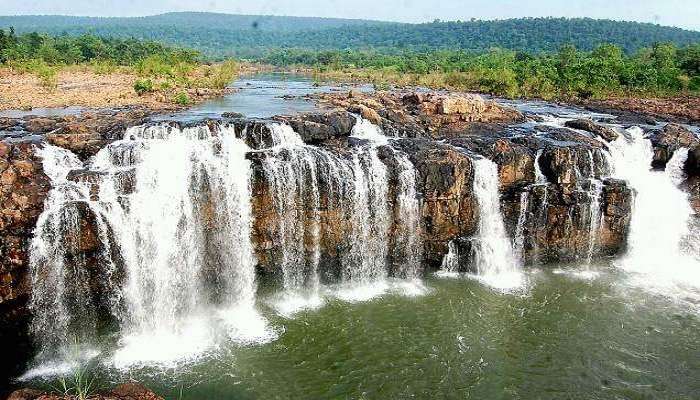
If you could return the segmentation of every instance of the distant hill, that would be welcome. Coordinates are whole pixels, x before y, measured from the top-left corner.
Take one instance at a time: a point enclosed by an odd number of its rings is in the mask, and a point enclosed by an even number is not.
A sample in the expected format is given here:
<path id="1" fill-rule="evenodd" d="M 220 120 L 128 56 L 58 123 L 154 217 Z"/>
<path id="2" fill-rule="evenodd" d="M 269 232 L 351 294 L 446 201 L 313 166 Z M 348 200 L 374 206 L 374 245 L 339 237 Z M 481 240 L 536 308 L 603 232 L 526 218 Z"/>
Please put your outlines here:
<path id="1" fill-rule="evenodd" d="M 210 56 L 219 57 L 231 55 L 242 57 L 254 57 L 272 49 L 287 48 L 322 49 L 378 49 L 383 51 L 443 49 L 457 49 L 481 51 L 496 47 L 533 52 L 553 51 L 565 44 L 573 44 L 580 49 L 588 50 L 601 43 L 616 43 L 629 52 L 659 42 L 672 42 L 682 45 L 700 41 L 700 32 L 646 23 L 588 19 L 542 18 L 527 18 L 490 21 L 440 22 L 409 24 L 362 20 L 303 17 L 257 16 L 183 12 L 144 17 L 112 18 L 58 16 L 12 16 L 0 17 L 0 28 L 14 26 L 18 32 L 36 31 L 57 34 L 65 33 L 72 35 L 88 33 L 105 36 L 128 37 L 158 40 L 166 43 L 195 48 Z"/>

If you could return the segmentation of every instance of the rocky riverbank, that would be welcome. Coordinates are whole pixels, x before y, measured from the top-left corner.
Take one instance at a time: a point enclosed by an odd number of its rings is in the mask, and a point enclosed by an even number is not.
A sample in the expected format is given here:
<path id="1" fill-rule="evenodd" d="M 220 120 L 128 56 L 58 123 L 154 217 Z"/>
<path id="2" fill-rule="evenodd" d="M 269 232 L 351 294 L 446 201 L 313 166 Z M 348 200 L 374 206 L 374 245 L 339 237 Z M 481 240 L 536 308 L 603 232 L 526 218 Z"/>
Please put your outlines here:
<path id="1" fill-rule="evenodd" d="M 85 398 L 93 400 L 160 400 L 164 399 L 142 385 L 135 383 L 126 383 L 117 386 L 111 390 L 105 391 L 95 391 L 87 394 Z M 6 400 L 72 400 L 78 398 L 75 394 L 57 394 L 54 392 L 49 392 L 33 389 L 20 389 L 10 393 Z"/>
<path id="2" fill-rule="evenodd" d="M 280 221 L 285 218 L 276 203 L 264 162 L 273 156 L 288 162 L 295 158 L 287 152 L 272 148 L 276 137 L 269 122 L 279 122 L 291 126 L 310 149 L 321 149 L 339 160 L 352 161 L 352 150 L 368 143 L 352 135 L 358 116 L 381 128 L 386 136 L 397 138 L 377 147 L 377 155 L 387 172 L 387 199 L 391 212 L 389 244 L 394 250 L 400 223 L 396 209 L 404 156 L 416 168 L 415 188 L 419 198 L 419 221 L 422 264 L 426 270 L 438 269 L 452 242 L 460 250 L 462 270 L 470 269 L 470 256 L 479 222 L 479 206 L 474 193 L 474 160 L 482 156 L 497 163 L 501 210 L 508 234 L 519 247 L 519 255 L 525 263 L 533 264 L 590 259 L 620 254 L 626 247 L 634 194 L 624 181 L 607 178 L 610 167 L 604 154 L 605 142 L 615 140 L 620 132 L 590 120 L 569 121 L 567 128 L 543 124 L 540 116 L 522 113 L 476 95 L 456 95 L 434 92 L 379 92 L 368 94 L 355 91 L 320 95 L 315 99 L 327 109 L 321 112 L 291 116 L 277 116 L 271 121 L 251 120 L 235 115 L 193 124 L 217 134 L 224 128 L 231 129 L 253 149 L 245 155 L 252 167 L 253 244 L 260 278 L 273 281 L 280 274 L 279 261 L 285 245 Z M 163 124 L 151 121 L 152 109 L 131 107 L 117 110 L 105 110 L 64 117 L 30 117 L 0 120 L 3 137 L 0 149 L 0 341 L 5 349 L 0 376 L 16 375 L 32 350 L 26 329 L 31 316 L 27 306 L 32 291 L 29 273 L 29 243 L 51 184 L 35 149 L 45 143 L 68 149 L 85 162 L 109 144 L 123 138 L 127 126 Z M 331 282 L 339 276 L 339 259 L 347 247 L 355 221 L 347 219 L 346 205 L 339 201 L 329 165 L 314 160 L 321 173 L 317 174 L 318 204 L 304 199 L 294 206 L 300 216 L 318 210 L 320 272 L 323 280 Z M 96 219 L 90 208 L 77 205 L 79 235 L 64 238 L 68 249 L 65 255 L 86 269 L 91 280 L 89 297 L 98 304 L 104 300 L 100 256 L 105 244 L 100 240 Z M 651 133 L 655 154 L 653 167 L 662 169 L 679 147 L 691 148 L 685 170 L 688 175 L 687 184 L 697 211 L 700 206 L 700 149 L 697 137 L 680 125 L 667 125 Z M 94 196 L 101 176 L 92 171 L 74 170 L 67 179 L 92 185 Z M 214 195 L 201 200 L 202 223 L 216 226 Z M 120 195 L 133 193 L 134 171 L 124 170 Z M 397 277 L 405 254 L 390 251 L 388 263 Z M 315 251 L 309 238 L 302 236 L 299 245 L 309 254 Z M 171 122 L 170 128 L 193 126 Z"/>

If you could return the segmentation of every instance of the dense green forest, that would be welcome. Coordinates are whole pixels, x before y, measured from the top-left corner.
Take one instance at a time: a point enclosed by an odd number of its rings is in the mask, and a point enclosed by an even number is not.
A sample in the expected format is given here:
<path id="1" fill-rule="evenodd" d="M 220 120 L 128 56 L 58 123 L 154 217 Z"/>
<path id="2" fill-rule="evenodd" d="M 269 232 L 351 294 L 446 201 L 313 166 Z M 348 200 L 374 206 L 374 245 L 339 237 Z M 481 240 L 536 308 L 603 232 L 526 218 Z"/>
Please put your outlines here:
<path id="1" fill-rule="evenodd" d="M 537 97 L 546 99 L 566 97 L 603 97 L 611 95 L 632 94 L 673 95 L 700 91 L 700 43 L 679 47 L 671 43 L 660 43 L 627 55 L 620 46 L 609 44 L 600 45 L 591 51 L 581 51 L 570 45 L 562 46 L 557 52 L 540 54 L 498 49 L 480 53 L 461 51 L 406 52 L 399 54 L 382 54 L 377 52 L 285 50 L 268 55 L 264 61 L 277 65 L 304 65 L 314 67 L 321 78 L 347 79 L 387 84 L 417 85 L 484 92 L 511 97 Z"/>
<path id="2" fill-rule="evenodd" d="M 255 58 L 269 54 L 272 49 L 296 48 L 314 50 L 379 50 L 383 53 L 445 49 L 483 52 L 495 47 L 532 53 L 555 52 L 564 44 L 571 44 L 582 50 L 592 50 L 601 43 L 614 43 L 629 53 L 659 42 L 669 42 L 681 46 L 700 41 L 700 32 L 643 23 L 588 19 L 530 18 L 493 21 L 436 22 L 419 24 L 405 24 L 358 20 L 290 17 L 250 16 L 204 13 L 170 13 L 156 16 L 129 18 L 103 18 L 56 16 L 16 16 L 0 17 L 0 27 L 14 26 L 18 32 L 44 32 L 57 35 L 63 34 L 78 35 L 89 33 L 100 36 L 147 39 L 196 49 L 211 57 L 235 56 L 239 58 Z"/>
<path id="3" fill-rule="evenodd" d="M 198 59 L 199 53 L 193 50 L 177 48 L 154 41 L 147 41 L 130 38 L 125 39 L 100 37 L 89 34 L 77 36 L 62 35 L 58 36 L 52 36 L 34 32 L 17 35 L 12 27 L 6 31 L 0 28 L 0 62 L 4 63 L 14 61 L 41 60 L 48 64 L 75 64 L 83 62 L 90 62 L 95 60 L 110 61 L 118 65 L 133 65 L 149 57 L 156 56 L 174 63 L 180 62 L 193 63 Z"/>

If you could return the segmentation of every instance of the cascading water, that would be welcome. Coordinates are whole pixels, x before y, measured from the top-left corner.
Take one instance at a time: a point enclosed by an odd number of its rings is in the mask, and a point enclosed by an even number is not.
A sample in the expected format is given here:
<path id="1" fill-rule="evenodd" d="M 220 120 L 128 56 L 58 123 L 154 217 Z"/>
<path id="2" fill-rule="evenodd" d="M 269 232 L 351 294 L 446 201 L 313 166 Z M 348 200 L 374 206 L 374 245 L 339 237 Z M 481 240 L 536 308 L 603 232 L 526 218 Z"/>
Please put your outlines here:
<path id="1" fill-rule="evenodd" d="M 448 252 L 444 256 L 442 261 L 441 266 L 439 271 L 437 271 L 436 276 L 453 278 L 459 276 L 459 250 L 456 243 L 452 240 L 448 242 Z"/>
<path id="2" fill-rule="evenodd" d="M 37 151 L 37 155 L 42 158 L 44 171 L 49 178 L 53 187 L 45 203 L 45 210 L 38 219 L 30 249 L 30 255 L 32 296 L 30 304 L 34 318 L 31 329 L 41 351 L 40 359 L 55 356 L 73 342 L 77 344 L 87 341 L 95 332 L 97 323 L 95 306 L 89 295 L 90 280 L 85 259 L 70 251 L 81 246 L 81 233 L 79 201 L 89 197 L 89 188 L 67 179 L 68 175 L 71 171 L 82 167 L 82 162 L 70 151 L 50 145 L 46 145 Z M 108 265 L 104 270 L 111 270 Z"/>
<path id="3" fill-rule="evenodd" d="M 587 266 L 591 265 L 593 257 L 597 244 L 597 239 L 599 235 L 599 230 L 602 220 L 601 199 L 603 187 L 603 183 L 596 177 L 596 166 L 593 151 L 588 150 L 590 176 L 588 180 L 589 190 L 588 188 L 589 206 L 588 219 L 589 235 L 588 235 Z"/>
<path id="4" fill-rule="evenodd" d="M 393 152 L 400 169 L 398 176 L 397 199 L 397 245 L 398 250 L 396 253 L 400 254 L 400 266 L 397 272 L 398 277 L 412 279 L 420 277 L 423 245 L 421 240 L 420 203 L 416 189 L 416 171 L 413 165 L 406 156 L 397 152 Z"/>
<path id="5" fill-rule="evenodd" d="M 516 226 L 513 243 L 513 247 L 516 256 L 520 258 L 520 263 L 523 264 L 525 237 L 525 227 L 529 210 L 529 187 L 528 190 L 521 192 L 519 214 Z"/>
<path id="6" fill-rule="evenodd" d="M 267 151 L 267 156 L 263 163 L 263 170 L 272 195 L 273 204 L 278 217 L 278 227 L 281 247 L 279 264 L 282 272 L 284 293 L 274 302 L 277 310 L 284 315 L 291 315 L 302 309 L 319 307 L 322 303 L 319 293 L 319 283 L 318 269 L 320 258 L 320 240 L 321 236 L 320 217 L 320 200 L 318 168 L 315 150 L 304 144 L 301 138 L 290 126 L 276 123 L 268 125 L 272 138 L 273 148 Z M 306 242 L 311 246 L 311 255 L 306 253 Z"/>
<path id="7" fill-rule="evenodd" d="M 653 149 L 650 141 L 644 137 L 644 133 L 638 126 L 627 130 L 628 138 L 623 135 L 609 145 L 615 176 L 627 180 L 636 193 L 630 230 L 627 255 L 615 264 L 632 273 L 633 283 L 646 287 L 658 293 L 682 299 L 692 299 L 696 304 L 700 297 L 700 264 L 684 245 L 684 240 L 689 234 L 689 224 L 692 214 L 687 194 L 677 186 L 681 169 L 688 150 L 677 150 L 663 172 L 652 170 Z"/>
<path id="8" fill-rule="evenodd" d="M 520 287 L 523 283 L 524 278 L 517 260 L 513 253 L 511 242 L 507 236 L 500 208 L 499 193 L 499 182 L 497 165 L 492 161 L 485 158 L 474 159 L 474 191 L 479 207 L 479 219 L 477 236 L 473 246 L 474 258 L 474 264 L 476 268 L 476 277 L 491 286 L 504 290 Z"/>
<path id="9" fill-rule="evenodd" d="M 416 190 L 416 175 L 415 168 L 405 155 L 392 151 L 399 167 L 396 200 L 396 211 L 398 215 L 395 219 L 389 206 L 389 172 L 385 164 L 380 160 L 377 148 L 388 144 L 388 138 L 382 134 L 379 127 L 358 116 L 351 133 L 354 138 L 366 140 L 368 144 L 359 146 L 353 149 L 351 165 L 353 188 L 352 206 L 349 215 L 349 220 L 353 221 L 349 250 L 342 258 L 344 281 L 350 285 L 350 289 L 338 291 L 337 295 L 341 298 L 352 301 L 363 300 L 376 296 L 389 288 L 386 279 L 389 275 L 388 261 L 390 256 L 390 244 L 389 239 L 393 223 L 397 222 L 395 253 L 403 254 L 405 258 L 394 272 L 396 277 L 412 279 L 417 277 L 420 271 L 420 264 L 422 253 L 422 244 L 420 238 L 420 206 Z M 423 288 L 405 287 L 405 293 L 419 293 Z"/>
<path id="10" fill-rule="evenodd" d="M 117 250 L 105 256 L 109 265 L 116 265 L 125 282 L 121 285 L 108 285 L 121 290 L 112 295 L 114 318 L 119 322 L 122 332 L 120 346 L 112 360 L 119 366 L 143 362 L 167 362 L 201 353 L 212 344 L 211 340 L 222 330 L 233 340 L 246 342 L 270 339 L 272 334 L 255 309 L 255 259 L 250 238 L 252 219 L 250 200 L 250 164 L 244 157 L 248 147 L 230 130 L 224 129 L 215 133 L 204 127 L 181 129 L 165 126 L 128 129 L 123 140 L 110 144 L 96 155 L 87 169 L 95 182 L 72 183 L 66 180 L 67 171 L 84 167 L 78 160 L 65 153 L 55 158 L 56 149 L 47 146 L 43 151 L 46 171 L 57 171 L 51 177 L 54 183 L 45 212 L 40 219 L 31 252 L 33 276 L 41 277 L 48 264 L 51 271 L 67 271 L 72 268 L 67 259 L 51 251 L 61 244 L 61 234 L 70 233 L 74 225 L 74 218 L 64 218 L 75 204 L 84 204 L 95 215 L 102 248 Z M 34 301 L 37 316 L 60 313 L 81 317 L 81 309 L 65 310 L 55 308 L 76 297 L 63 291 L 78 290 L 77 282 L 64 284 L 64 290 L 42 298 L 42 292 L 35 292 Z M 46 321 L 39 317 L 32 322 L 36 329 L 45 329 Z M 91 192 L 91 185 L 97 185 L 97 194 Z"/>

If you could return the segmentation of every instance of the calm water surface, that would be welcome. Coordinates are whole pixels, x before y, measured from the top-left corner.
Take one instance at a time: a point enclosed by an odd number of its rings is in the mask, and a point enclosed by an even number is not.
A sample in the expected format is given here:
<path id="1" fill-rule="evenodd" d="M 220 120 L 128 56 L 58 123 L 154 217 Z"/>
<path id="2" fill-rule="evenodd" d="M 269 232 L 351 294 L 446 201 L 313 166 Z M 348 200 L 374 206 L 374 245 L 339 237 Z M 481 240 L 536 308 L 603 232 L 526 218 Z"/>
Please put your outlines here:
<path id="1" fill-rule="evenodd" d="M 387 295 L 367 302 L 347 303 L 329 298 L 321 309 L 303 312 L 290 319 L 277 316 L 262 298 L 260 306 L 279 334 L 277 339 L 266 344 L 246 345 L 223 344 L 198 360 L 158 368 L 144 367 L 120 371 L 101 364 L 101 381 L 103 385 L 134 378 L 170 398 L 197 399 L 392 399 L 396 398 L 503 399 L 697 399 L 700 394 L 700 320 L 696 309 L 668 298 L 654 297 L 642 289 L 625 285 L 626 277 L 607 266 L 597 278 L 587 279 L 570 273 L 530 270 L 528 288 L 519 293 L 507 294 L 495 292 L 473 280 L 430 277 L 426 282 L 430 292 L 421 296 Z"/>

